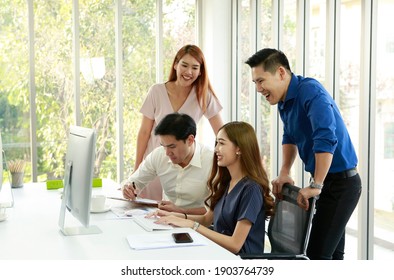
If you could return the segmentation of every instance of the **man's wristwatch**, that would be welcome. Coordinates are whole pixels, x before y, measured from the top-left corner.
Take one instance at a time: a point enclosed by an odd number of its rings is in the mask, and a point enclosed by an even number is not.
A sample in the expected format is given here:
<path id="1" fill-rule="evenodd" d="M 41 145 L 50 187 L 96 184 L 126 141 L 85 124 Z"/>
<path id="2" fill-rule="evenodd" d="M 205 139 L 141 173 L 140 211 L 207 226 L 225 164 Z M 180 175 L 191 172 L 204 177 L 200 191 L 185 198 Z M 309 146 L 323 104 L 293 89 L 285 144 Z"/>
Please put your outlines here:
<path id="1" fill-rule="evenodd" d="M 314 181 L 313 179 L 310 183 L 309 187 L 319 189 L 321 190 L 323 188 L 323 184 L 318 184 L 314 182 Z"/>

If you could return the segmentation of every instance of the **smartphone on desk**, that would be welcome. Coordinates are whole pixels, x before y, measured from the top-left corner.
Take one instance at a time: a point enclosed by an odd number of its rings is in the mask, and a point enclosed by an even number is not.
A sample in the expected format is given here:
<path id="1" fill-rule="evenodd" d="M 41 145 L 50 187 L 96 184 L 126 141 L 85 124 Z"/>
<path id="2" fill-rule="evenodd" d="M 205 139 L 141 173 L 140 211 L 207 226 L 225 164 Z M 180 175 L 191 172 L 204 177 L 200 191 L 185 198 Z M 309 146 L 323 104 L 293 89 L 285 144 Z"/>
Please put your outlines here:
<path id="1" fill-rule="evenodd" d="M 192 243 L 193 241 L 193 240 L 189 234 L 190 233 L 172 233 L 172 236 L 176 244 L 177 243 Z"/>

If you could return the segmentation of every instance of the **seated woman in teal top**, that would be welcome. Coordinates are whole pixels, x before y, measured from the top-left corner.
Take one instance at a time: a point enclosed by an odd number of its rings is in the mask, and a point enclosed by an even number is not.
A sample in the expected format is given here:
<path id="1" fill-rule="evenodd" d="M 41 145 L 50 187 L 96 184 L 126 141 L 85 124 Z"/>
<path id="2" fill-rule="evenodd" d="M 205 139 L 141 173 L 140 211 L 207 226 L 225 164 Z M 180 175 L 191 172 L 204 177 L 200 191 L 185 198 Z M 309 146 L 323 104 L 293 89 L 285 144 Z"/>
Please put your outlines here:
<path id="1" fill-rule="evenodd" d="M 212 169 L 208 184 L 210 194 L 205 203 L 209 209 L 204 215 L 189 215 L 159 210 L 149 215 L 161 216 L 158 223 L 170 224 L 181 227 L 190 227 L 235 254 L 244 253 L 254 254 L 263 253 L 264 249 L 265 225 L 265 220 L 274 213 L 274 201 L 270 191 L 268 177 L 262 165 L 258 143 L 253 127 L 246 122 L 230 122 L 221 127 L 218 132 Z M 208 229 L 213 222 L 214 230 Z"/>
<path id="2" fill-rule="evenodd" d="M 228 187 L 221 198 L 216 205 L 214 209 L 214 219 L 213 223 L 215 231 L 229 236 L 233 235 L 238 221 L 245 219 L 249 221 L 252 225 L 245 241 L 241 249 L 238 253 L 249 253 L 260 254 L 264 252 L 264 238 L 266 214 L 265 214 L 263 197 L 260 185 L 256 182 L 248 177 L 244 177 L 238 182 L 230 192 Z"/>

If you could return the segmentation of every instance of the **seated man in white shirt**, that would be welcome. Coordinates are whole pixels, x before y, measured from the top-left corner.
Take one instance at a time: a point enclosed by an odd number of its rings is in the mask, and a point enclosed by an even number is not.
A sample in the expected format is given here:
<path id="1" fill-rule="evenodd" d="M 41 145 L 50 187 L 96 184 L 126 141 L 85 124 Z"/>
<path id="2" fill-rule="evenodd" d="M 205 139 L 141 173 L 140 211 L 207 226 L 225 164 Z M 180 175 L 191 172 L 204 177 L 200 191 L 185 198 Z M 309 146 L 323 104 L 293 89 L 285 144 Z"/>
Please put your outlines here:
<path id="1" fill-rule="evenodd" d="M 213 150 L 199 144 L 195 141 L 196 131 L 196 124 L 192 118 L 186 114 L 172 113 L 163 118 L 155 129 L 155 135 L 159 136 L 161 146 L 153 150 L 145 159 L 138 168 L 123 184 L 122 188 L 123 196 L 128 199 L 135 199 L 139 191 L 158 176 L 163 190 L 163 196 L 164 200 L 158 205 L 160 209 L 188 214 L 204 214 L 206 211 L 204 201 L 209 194 L 207 186 L 207 180 L 210 175 L 213 157 Z"/>

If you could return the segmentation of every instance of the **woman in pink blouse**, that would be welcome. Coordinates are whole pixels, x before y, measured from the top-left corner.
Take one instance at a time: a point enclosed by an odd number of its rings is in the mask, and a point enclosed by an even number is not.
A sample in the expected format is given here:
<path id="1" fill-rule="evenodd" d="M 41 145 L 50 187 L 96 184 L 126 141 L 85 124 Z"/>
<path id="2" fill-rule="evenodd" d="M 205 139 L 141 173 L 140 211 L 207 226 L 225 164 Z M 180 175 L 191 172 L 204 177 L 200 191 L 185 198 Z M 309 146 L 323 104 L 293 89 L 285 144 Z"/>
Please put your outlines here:
<path id="1" fill-rule="evenodd" d="M 142 121 L 137 138 L 137 149 L 134 170 L 136 170 L 147 154 L 160 145 L 159 138 L 155 136 L 153 132 L 155 127 L 162 119 L 166 115 L 174 112 L 185 113 L 190 115 L 197 124 L 203 115 L 208 119 L 213 130 L 216 136 L 219 129 L 223 124 L 220 114 L 222 107 L 212 88 L 207 72 L 205 58 L 200 48 L 194 45 L 184 45 L 177 53 L 174 59 L 168 81 L 164 83 L 153 85 L 150 89 L 140 111 L 143 115 Z M 162 200 L 162 190 L 158 180 L 156 180 L 143 190 L 142 196 L 158 200 Z"/>

